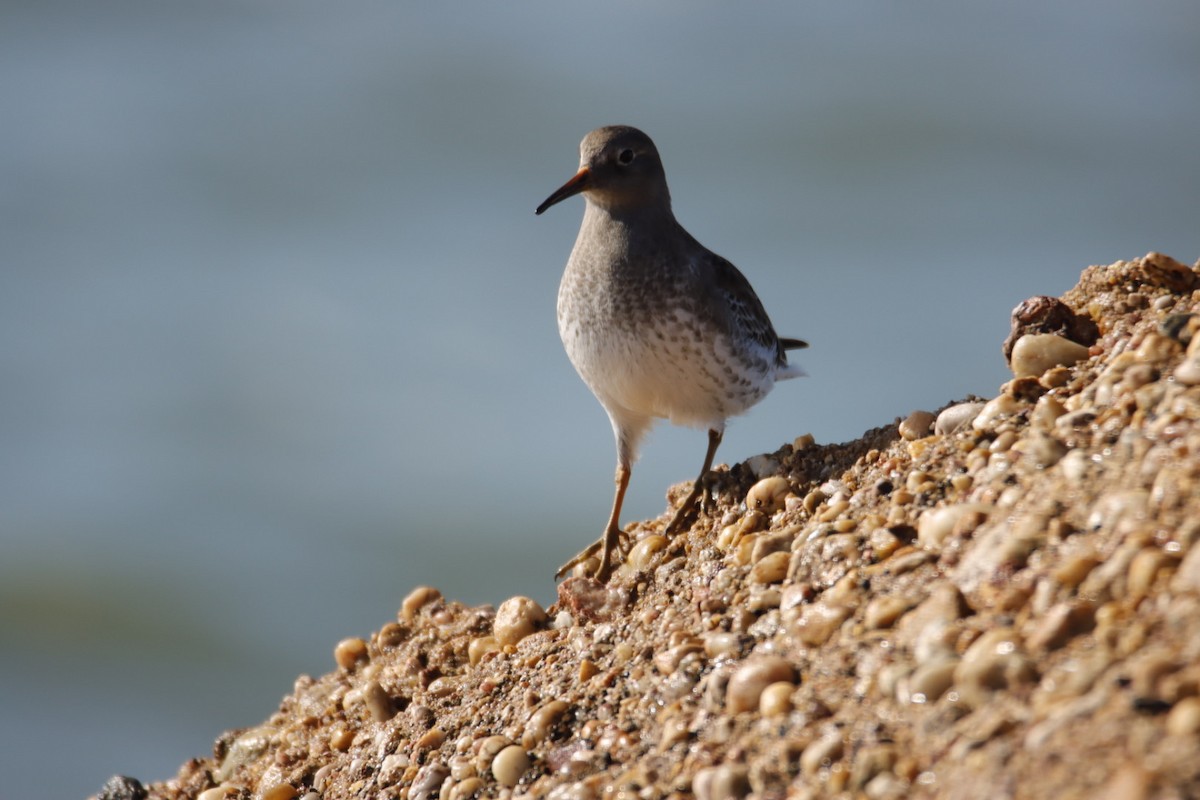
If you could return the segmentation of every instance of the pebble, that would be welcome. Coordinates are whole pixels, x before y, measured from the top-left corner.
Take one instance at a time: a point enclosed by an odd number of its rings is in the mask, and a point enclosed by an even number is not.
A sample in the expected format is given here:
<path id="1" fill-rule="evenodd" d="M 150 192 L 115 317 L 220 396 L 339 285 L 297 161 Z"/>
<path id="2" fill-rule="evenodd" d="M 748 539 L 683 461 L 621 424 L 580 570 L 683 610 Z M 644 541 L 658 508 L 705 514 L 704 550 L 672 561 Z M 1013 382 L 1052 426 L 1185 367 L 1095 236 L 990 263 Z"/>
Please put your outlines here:
<path id="1" fill-rule="evenodd" d="M 952 534 L 966 535 L 972 532 L 987 519 L 992 510 L 990 506 L 977 503 L 963 503 L 925 511 L 919 517 L 917 525 L 917 541 L 920 546 L 935 552 L 940 551 Z"/>
<path id="2" fill-rule="evenodd" d="M 353 732 L 343 726 L 338 726 L 333 729 L 330 734 L 328 743 L 331 749 L 340 752 L 344 752 L 350 748 L 354 738 Z"/>
<path id="3" fill-rule="evenodd" d="M 1045 470 L 1058 463 L 1068 452 L 1068 447 L 1052 436 L 1035 434 L 1020 442 L 1016 448 L 1022 455 L 1026 456 L 1037 469 Z"/>
<path id="4" fill-rule="evenodd" d="M 369 656 L 366 642 L 362 639 L 357 637 L 352 637 L 341 640 L 334 649 L 334 658 L 339 667 L 347 670 L 351 669 L 360 661 L 367 661 Z"/>
<path id="5" fill-rule="evenodd" d="M 760 697 L 759 710 L 763 716 L 779 716 L 787 713 L 793 708 L 791 698 L 796 686 L 790 681 L 779 681 L 769 685 L 764 689 Z"/>
<path id="6" fill-rule="evenodd" d="M 774 552 L 764 557 L 753 566 L 750 575 L 750 582 L 756 584 L 771 584 L 780 582 L 786 577 L 791 557 L 790 552 Z"/>
<path id="7" fill-rule="evenodd" d="M 702 638 L 705 654 L 711 658 L 734 655 L 738 654 L 741 649 L 742 637 L 736 633 L 718 632 L 706 633 Z"/>
<path id="8" fill-rule="evenodd" d="M 749 659 L 735 670 L 729 680 L 725 696 L 725 707 L 728 712 L 733 714 L 759 709 L 763 691 L 772 684 L 780 682 L 794 682 L 795 672 L 791 663 L 780 656 L 756 656 Z"/>
<path id="9" fill-rule="evenodd" d="M 1200 357 L 1192 356 L 1181 362 L 1176 368 L 1173 374 L 1175 379 L 1180 383 L 1187 386 L 1193 386 L 1200 385 Z"/>
<path id="10" fill-rule="evenodd" d="M 1062 647 L 1074 636 L 1089 631 L 1094 627 L 1096 607 L 1092 602 L 1085 600 L 1074 600 L 1058 604 L 1042 615 L 1027 638 L 1026 643 L 1031 650 L 1048 651 Z"/>
<path id="11" fill-rule="evenodd" d="M 417 771 L 412 784 L 409 788 L 407 796 L 408 800 L 432 800 L 438 797 L 443 784 L 449 777 L 449 770 L 439 762 L 432 762 L 422 767 Z"/>
<path id="12" fill-rule="evenodd" d="M 511 744 L 498 752 L 491 763 L 491 771 L 493 776 L 502 786 L 513 787 L 517 785 L 524 774 L 531 766 L 531 762 L 524 748 Z"/>
<path id="13" fill-rule="evenodd" d="M 445 740 L 445 734 L 438 728 L 432 728 L 424 733 L 416 742 L 416 748 L 431 750 L 440 748 Z"/>
<path id="14" fill-rule="evenodd" d="M 898 430 L 902 438 L 909 442 L 929 436 L 936 420 L 933 414 L 927 411 L 918 410 L 913 412 L 899 424 Z"/>
<path id="15" fill-rule="evenodd" d="M 378 722 L 385 722 L 395 716 L 396 710 L 388 694 L 377 681 L 371 680 L 362 689 L 362 700 L 372 718 Z"/>
<path id="16" fill-rule="evenodd" d="M 1166 725 L 1168 733 L 1174 736 L 1193 736 L 1200 733 L 1200 697 L 1187 697 L 1176 703 L 1167 716 Z"/>
<path id="17" fill-rule="evenodd" d="M 537 602 L 525 596 L 515 596 L 504 601 L 497 610 L 493 625 L 493 634 L 499 645 L 514 645 L 546 624 L 548 616 Z"/>
<path id="18" fill-rule="evenodd" d="M 639 571 L 647 569 L 651 566 L 655 555 L 667 547 L 669 540 L 662 535 L 652 534 L 638 541 L 630 551 L 626 561 L 630 566 Z"/>
<path id="19" fill-rule="evenodd" d="M 789 482 L 782 476 L 774 475 L 762 479 L 753 485 L 746 495 L 745 502 L 748 509 L 760 511 L 767 514 L 771 514 L 783 508 L 785 499 L 790 490 Z"/>
<path id="20" fill-rule="evenodd" d="M 423 607 L 442 598 L 441 592 L 435 588 L 427 586 L 420 586 L 411 591 L 402 602 L 401 617 L 406 622 L 412 622 Z"/>
<path id="21" fill-rule="evenodd" d="M 854 754 L 849 787 L 853 790 L 861 790 L 877 775 L 890 772 L 895 764 L 897 759 L 895 747 L 888 744 L 881 745 L 867 745 L 862 747 Z"/>
<path id="22" fill-rule="evenodd" d="M 804 608 L 793 626 L 793 632 L 802 643 L 815 647 L 824 644 L 851 614 L 851 609 L 845 606 L 820 601 Z"/>
<path id="23" fill-rule="evenodd" d="M 479 777 L 473 776 L 462 780 L 454 784 L 449 794 L 448 800 L 466 800 L 475 796 L 485 786 L 485 782 Z"/>
<path id="24" fill-rule="evenodd" d="M 294 800 L 299 794 L 298 790 L 290 784 L 286 783 L 281 783 L 273 786 L 262 792 L 261 796 L 261 800 Z"/>
<path id="25" fill-rule="evenodd" d="M 948 435 L 956 432 L 968 426 L 982 410 L 985 404 L 981 402 L 965 402 L 948 407 L 938 414 L 934 427 L 934 432 L 939 435 Z"/>
<path id="26" fill-rule="evenodd" d="M 1023 404 L 1015 398 L 1008 394 L 1002 394 L 987 402 L 971 422 L 972 429 L 983 432 L 990 430 L 1002 417 L 1014 414 L 1020 411 Z"/>
<path id="27" fill-rule="evenodd" d="M 832 731 L 814 742 L 804 749 L 800 759 L 800 768 L 803 773 L 810 776 L 815 774 L 824 767 L 841 758 L 844 751 L 844 742 L 840 731 Z"/>
<path id="28" fill-rule="evenodd" d="M 992 691 L 1028 683 L 1036 679 L 1036 670 L 1033 664 L 1019 648 L 1019 639 L 1011 628 L 995 628 L 984 633 L 967 649 L 954 671 L 954 683 L 963 699 L 975 704 L 984 703 Z"/>
<path id="29" fill-rule="evenodd" d="M 528 749 L 532 749 L 546 739 L 552 730 L 562 719 L 571 707 L 563 700 L 552 700 L 539 707 L 530 717 L 525 727 L 521 742 L 522 746 Z"/>
<path id="30" fill-rule="evenodd" d="M 468 655 L 469 661 L 472 666 L 476 665 L 489 653 L 498 652 L 502 649 L 498 640 L 493 636 L 476 637 L 471 640 L 468 646 Z"/>
<path id="31" fill-rule="evenodd" d="M 197 795 L 196 800 L 229 800 L 242 796 L 242 790 L 231 786 L 221 785 L 201 792 Z"/>
<path id="32" fill-rule="evenodd" d="M 947 653 L 942 653 L 921 665 L 906 679 L 900 682 L 897 700 L 907 702 L 914 704 L 933 703 L 945 693 L 953 684 L 959 658 Z"/>
<path id="33" fill-rule="evenodd" d="M 751 787 L 746 767 L 726 764 L 714 767 L 708 767 L 698 770 L 692 780 L 692 792 L 697 800 L 740 800 L 750 794 Z"/>
<path id="34" fill-rule="evenodd" d="M 894 595 L 886 595 L 872 599 L 868 604 L 864 616 L 864 625 L 870 630 L 891 627 L 912 605 L 908 598 Z"/>
<path id="35" fill-rule="evenodd" d="M 497 754 L 506 748 L 515 744 L 509 737 L 498 735 L 492 735 L 479 740 L 474 746 L 476 753 L 474 763 L 477 772 L 482 773 L 489 771 Z"/>
<path id="36" fill-rule="evenodd" d="M 1018 377 L 1039 377 L 1049 369 L 1060 366 L 1070 366 L 1089 357 L 1089 351 L 1086 347 L 1056 334 L 1027 334 L 1019 338 L 1013 347 L 1010 366 L 1014 375 Z"/>

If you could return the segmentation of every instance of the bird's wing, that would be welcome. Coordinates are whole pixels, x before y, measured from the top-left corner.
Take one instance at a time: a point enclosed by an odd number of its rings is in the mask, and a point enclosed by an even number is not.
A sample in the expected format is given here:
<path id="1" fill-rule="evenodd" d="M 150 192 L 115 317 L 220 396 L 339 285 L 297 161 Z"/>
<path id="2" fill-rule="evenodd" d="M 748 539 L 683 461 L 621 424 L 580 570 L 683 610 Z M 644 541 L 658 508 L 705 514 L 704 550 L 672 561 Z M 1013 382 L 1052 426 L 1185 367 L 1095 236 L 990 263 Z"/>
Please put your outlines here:
<path id="1" fill-rule="evenodd" d="M 790 349 L 798 340 L 787 340 L 787 346 L 779 339 L 761 302 L 746 278 L 730 261 L 705 250 L 697 265 L 699 273 L 707 274 L 710 279 L 707 283 L 720 297 L 721 301 L 713 306 L 727 310 L 726 323 L 736 335 L 750 339 L 767 351 L 775 351 L 777 364 L 786 364 L 785 349 Z"/>

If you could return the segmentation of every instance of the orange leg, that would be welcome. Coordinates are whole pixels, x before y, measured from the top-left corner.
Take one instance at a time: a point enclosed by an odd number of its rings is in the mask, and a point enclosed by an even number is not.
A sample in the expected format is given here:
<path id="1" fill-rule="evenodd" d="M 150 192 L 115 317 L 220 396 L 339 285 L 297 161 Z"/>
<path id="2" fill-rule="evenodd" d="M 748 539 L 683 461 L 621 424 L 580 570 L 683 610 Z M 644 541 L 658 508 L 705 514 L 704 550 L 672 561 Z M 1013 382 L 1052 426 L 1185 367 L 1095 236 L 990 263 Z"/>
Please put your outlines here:
<path id="1" fill-rule="evenodd" d="M 616 489 L 612 510 L 603 536 L 561 567 L 555 574 L 556 580 L 560 579 L 577 565 L 592 557 L 599 550 L 601 554 L 600 563 L 594 576 L 599 582 L 606 582 L 614 567 L 614 553 L 619 551 L 621 543 L 629 537 L 620 527 L 619 520 L 624 498 L 631 476 L 631 468 L 621 462 L 617 468 L 615 477 Z"/>
<path id="2" fill-rule="evenodd" d="M 709 437 L 708 447 L 702 469 L 691 490 L 663 532 L 669 536 L 676 534 L 685 528 L 687 523 L 695 514 L 697 502 L 700 501 L 706 486 L 706 479 L 711 469 L 716 451 L 723 437 L 723 431 L 710 429 L 708 433 Z"/>

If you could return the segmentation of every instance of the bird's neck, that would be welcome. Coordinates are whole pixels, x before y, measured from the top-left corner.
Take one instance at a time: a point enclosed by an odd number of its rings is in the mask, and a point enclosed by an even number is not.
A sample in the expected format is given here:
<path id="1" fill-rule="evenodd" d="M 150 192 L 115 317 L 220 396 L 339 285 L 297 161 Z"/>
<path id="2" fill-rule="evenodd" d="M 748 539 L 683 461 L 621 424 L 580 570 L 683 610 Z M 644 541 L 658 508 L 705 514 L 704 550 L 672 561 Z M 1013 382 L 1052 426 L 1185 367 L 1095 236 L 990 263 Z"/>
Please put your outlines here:
<path id="1" fill-rule="evenodd" d="M 650 232 L 665 234 L 678 227 L 669 203 L 658 203 L 609 205 L 588 197 L 580 233 L 588 231 L 590 236 L 598 239 L 624 243 L 626 247 L 636 244 L 638 237 Z"/>

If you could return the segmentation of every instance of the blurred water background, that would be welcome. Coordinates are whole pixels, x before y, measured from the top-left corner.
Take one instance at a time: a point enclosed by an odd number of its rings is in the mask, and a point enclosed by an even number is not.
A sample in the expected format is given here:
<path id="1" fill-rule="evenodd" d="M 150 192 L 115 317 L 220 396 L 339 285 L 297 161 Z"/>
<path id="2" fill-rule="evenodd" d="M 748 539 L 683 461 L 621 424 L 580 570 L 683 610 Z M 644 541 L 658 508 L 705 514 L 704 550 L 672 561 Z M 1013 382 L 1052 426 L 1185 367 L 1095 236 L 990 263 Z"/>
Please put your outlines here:
<path id="1" fill-rule="evenodd" d="M 328 672 L 336 640 L 380 628 L 415 584 L 431 584 L 469 604 L 496 603 L 517 592 L 551 602 L 553 569 L 598 535 L 609 506 L 614 455 L 608 421 L 561 353 L 554 312 L 557 284 L 582 212 L 577 198 L 536 219 L 532 208 L 575 171 L 578 141 L 591 127 L 622 122 L 643 127 L 660 145 L 681 222 L 750 277 L 781 332 L 813 343 L 799 358 L 812 377 L 784 384 L 728 432 L 719 459 L 733 463 L 812 431 L 819 443 L 843 441 L 912 410 L 995 389 L 1007 377 L 999 350 L 1012 306 L 1029 295 L 1066 291 L 1083 267 L 1160 250 L 1189 262 L 1200 256 L 1200 6 L 1193 2 L 925 3 L 363 3 L 8 2 L 0 12 L 0 797 L 83 798 L 115 772 L 162 780 L 228 728 L 253 725 L 271 713 L 298 674 Z M 626 507 L 626 521 L 661 514 L 667 485 L 693 477 L 705 448 L 704 433 L 660 427 L 645 445 Z"/>

